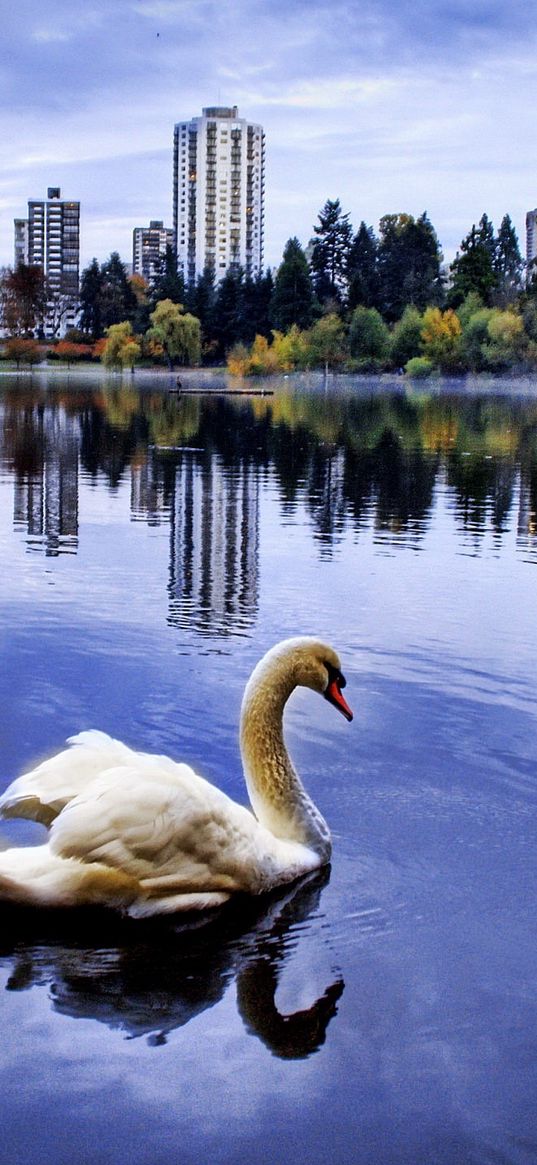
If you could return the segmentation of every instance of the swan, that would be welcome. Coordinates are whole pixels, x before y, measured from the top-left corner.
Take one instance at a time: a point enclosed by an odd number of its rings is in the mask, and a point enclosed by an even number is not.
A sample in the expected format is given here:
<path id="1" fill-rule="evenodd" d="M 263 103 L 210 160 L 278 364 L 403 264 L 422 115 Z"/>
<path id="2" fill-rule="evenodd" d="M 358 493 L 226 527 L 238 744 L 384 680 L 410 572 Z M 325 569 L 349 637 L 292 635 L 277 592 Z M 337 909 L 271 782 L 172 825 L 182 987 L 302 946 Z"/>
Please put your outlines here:
<path id="1" fill-rule="evenodd" d="M 342 693 L 345 682 L 337 652 L 316 638 L 298 637 L 278 643 L 257 664 L 245 688 L 240 716 L 240 742 L 244 774 L 253 813 L 197 774 L 191 767 L 165 757 L 137 752 L 98 730 L 83 731 L 67 740 L 70 747 L 14 781 L 0 799 L 0 811 L 4 817 L 24 817 L 40 822 L 50 828 L 46 845 L 12 848 L 0 853 L 0 899 L 26 905 L 48 907 L 111 906 L 135 918 L 220 906 L 236 893 L 258 895 L 295 880 L 329 863 L 332 842 L 327 824 L 302 785 L 286 749 L 283 736 L 283 709 L 294 688 L 301 685 L 320 693 L 350 721 L 353 715 Z"/>

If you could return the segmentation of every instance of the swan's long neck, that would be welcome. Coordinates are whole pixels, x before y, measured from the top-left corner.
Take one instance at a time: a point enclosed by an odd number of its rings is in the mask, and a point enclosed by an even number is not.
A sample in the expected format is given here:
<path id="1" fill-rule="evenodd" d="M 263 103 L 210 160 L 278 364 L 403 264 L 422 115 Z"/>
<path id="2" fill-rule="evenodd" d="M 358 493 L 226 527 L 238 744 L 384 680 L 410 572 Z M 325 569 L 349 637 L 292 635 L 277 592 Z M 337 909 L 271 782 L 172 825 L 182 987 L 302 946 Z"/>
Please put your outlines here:
<path id="1" fill-rule="evenodd" d="M 305 790 L 290 759 L 283 737 L 283 709 L 296 684 L 288 660 L 269 657 L 262 661 L 254 671 L 246 688 L 241 711 L 241 748 L 245 777 L 252 807 L 258 820 L 278 838 L 300 842 L 310 847 L 325 861 L 329 859 L 331 848 L 330 832 L 324 819 Z"/>

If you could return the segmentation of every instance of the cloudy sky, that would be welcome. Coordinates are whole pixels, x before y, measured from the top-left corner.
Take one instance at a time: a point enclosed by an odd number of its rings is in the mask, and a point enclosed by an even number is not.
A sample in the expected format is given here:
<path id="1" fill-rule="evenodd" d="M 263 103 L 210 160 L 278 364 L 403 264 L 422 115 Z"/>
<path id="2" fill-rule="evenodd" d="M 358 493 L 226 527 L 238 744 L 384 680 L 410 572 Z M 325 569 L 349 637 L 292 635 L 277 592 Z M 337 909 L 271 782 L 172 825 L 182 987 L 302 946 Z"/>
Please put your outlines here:
<path id="1" fill-rule="evenodd" d="M 25 215 L 28 198 L 45 197 L 48 185 L 61 185 L 63 196 L 82 201 L 82 264 L 95 255 L 102 261 L 115 249 L 130 262 L 132 228 L 159 217 L 171 226 L 173 125 L 212 104 L 238 104 L 240 115 L 263 124 L 267 139 L 266 212 L 266 262 L 277 265 L 287 238 L 296 234 L 305 246 L 326 198 L 339 198 L 356 229 L 362 219 L 376 228 L 383 213 L 429 213 L 448 260 L 472 224 L 486 211 L 497 227 L 504 213 L 510 213 L 524 248 L 525 211 L 537 205 L 537 122 L 533 104 L 537 66 L 535 11 L 523 0 L 225 0 L 21 0 L 4 8 L 2 16 L 0 211 L 0 265 L 13 262 L 13 217 Z"/>

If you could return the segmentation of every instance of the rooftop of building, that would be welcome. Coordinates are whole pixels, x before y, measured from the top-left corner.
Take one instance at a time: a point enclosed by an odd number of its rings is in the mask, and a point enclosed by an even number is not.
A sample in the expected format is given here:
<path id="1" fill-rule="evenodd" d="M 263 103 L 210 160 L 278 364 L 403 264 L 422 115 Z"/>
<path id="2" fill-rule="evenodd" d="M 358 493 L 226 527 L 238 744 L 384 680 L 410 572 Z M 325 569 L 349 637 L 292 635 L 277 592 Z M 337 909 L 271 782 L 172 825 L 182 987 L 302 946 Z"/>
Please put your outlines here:
<path id="1" fill-rule="evenodd" d="M 216 118 L 237 119 L 239 115 L 237 106 L 229 107 L 223 107 L 220 106 L 216 107 L 203 107 L 203 116 L 210 118 Z"/>

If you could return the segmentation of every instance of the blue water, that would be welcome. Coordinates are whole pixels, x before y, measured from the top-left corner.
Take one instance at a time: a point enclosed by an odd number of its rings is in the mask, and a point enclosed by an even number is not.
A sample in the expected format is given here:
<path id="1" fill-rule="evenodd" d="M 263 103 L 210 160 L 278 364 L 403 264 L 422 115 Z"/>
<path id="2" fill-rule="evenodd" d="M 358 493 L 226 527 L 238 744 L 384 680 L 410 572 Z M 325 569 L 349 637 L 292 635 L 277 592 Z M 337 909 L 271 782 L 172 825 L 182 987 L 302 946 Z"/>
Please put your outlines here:
<path id="1" fill-rule="evenodd" d="M 40 373 L 0 379 L 0 731 L 3 786 L 83 727 L 99 727 L 139 747 L 183 758 L 237 799 L 245 800 L 236 735 L 242 689 L 255 662 L 271 644 L 288 635 L 313 632 L 334 644 L 341 656 L 355 721 L 350 725 L 308 691 L 294 695 L 286 720 L 288 744 L 304 781 L 332 828 L 335 850 L 329 876 L 194 925 L 172 920 L 138 924 L 91 914 L 66 918 L 2 911 L 0 946 L 3 1020 L 0 1058 L 2 1164 L 54 1165 L 283 1164 L 299 1158 L 313 1165 L 519 1165 L 537 1161 L 537 926 L 536 922 L 537 384 L 464 382 L 419 390 L 400 381 L 285 380 L 267 397 L 169 396 L 166 378 L 136 374 L 135 381 Z M 33 823 L 1 823 L 1 844 L 32 844 L 43 836 Z"/>

